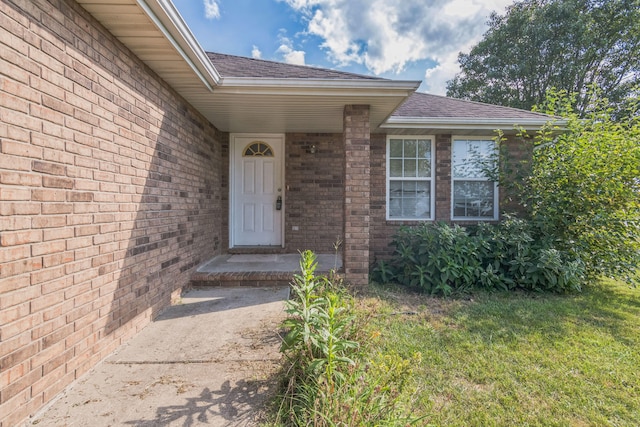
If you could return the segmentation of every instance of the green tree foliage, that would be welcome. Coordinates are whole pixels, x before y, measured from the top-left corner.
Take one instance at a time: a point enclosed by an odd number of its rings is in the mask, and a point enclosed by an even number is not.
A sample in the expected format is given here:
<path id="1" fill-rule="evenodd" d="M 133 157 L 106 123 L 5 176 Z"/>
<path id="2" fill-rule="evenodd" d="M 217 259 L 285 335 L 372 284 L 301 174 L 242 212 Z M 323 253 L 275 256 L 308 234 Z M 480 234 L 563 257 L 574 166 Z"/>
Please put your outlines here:
<path id="1" fill-rule="evenodd" d="M 521 182 L 518 191 L 529 218 L 540 231 L 541 235 L 553 238 L 557 248 L 583 261 L 590 276 L 603 275 L 633 278 L 640 264 L 640 133 L 639 98 L 630 103 L 632 109 L 623 120 L 614 121 L 608 100 L 601 98 L 594 99 L 581 119 L 572 107 L 574 98 L 562 93 L 550 92 L 545 108 L 548 114 L 566 116 L 566 132 L 559 133 L 555 123 L 548 124 L 534 139 L 533 155 L 528 176 Z"/>
<path id="2" fill-rule="evenodd" d="M 447 85 L 447 96 L 530 110 L 533 106 L 542 103 L 548 90 L 554 88 L 577 94 L 574 107 L 579 114 L 585 113 L 589 105 L 588 87 L 596 85 L 604 91 L 613 105 L 624 104 L 631 88 L 640 84 L 640 0 L 523 0 L 511 5 L 504 16 L 493 13 L 489 20 L 489 30 L 469 54 L 459 54 L 461 70 Z"/>

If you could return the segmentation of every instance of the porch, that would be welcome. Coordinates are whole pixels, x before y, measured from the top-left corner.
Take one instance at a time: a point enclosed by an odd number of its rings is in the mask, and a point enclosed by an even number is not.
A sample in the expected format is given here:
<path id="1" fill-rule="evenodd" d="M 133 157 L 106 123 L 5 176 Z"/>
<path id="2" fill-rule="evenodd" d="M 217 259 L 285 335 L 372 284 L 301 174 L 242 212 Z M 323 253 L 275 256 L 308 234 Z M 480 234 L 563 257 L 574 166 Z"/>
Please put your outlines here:
<path id="1" fill-rule="evenodd" d="M 300 273 L 300 254 L 283 253 L 259 254 L 240 254 L 234 253 L 217 256 L 207 261 L 197 268 L 196 272 L 191 276 L 191 284 L 196 287 L 209 286 L 249 286 L 253 287 L 280 286 L 286 286 L 290 284 L 294 275 Z M 317 265 L 316 274 L 326 275 L 332 271 L 342 272 L 342 256 L 338 254 L 316 254 Z"/>

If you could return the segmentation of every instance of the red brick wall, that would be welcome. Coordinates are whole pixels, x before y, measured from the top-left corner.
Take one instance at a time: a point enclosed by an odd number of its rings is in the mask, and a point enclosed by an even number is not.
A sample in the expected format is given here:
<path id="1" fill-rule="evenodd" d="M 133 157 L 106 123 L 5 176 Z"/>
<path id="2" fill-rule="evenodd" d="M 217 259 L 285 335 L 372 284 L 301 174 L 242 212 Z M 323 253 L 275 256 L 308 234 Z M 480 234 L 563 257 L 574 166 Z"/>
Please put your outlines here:
<path id="1" fill-rule="evenodd" d="M 286 156 L 285 233 L 286 251 L 294 253 L 301 250 L 311 249 L 317 253 L 334 253 L 334 243 L 344 238 L 344 144 L 341 134 L 286 134 Z M 310 152 L 312 146 L 315 146 L 315 153 Z"/>
<path id="2" fill-rule="evenodd" d="M 389 245 L 394 235 L 402 225 L 415 225 L 420 223 L 416 221 L 387 221 L 386 216 L 386 146 L 387 134 L 373 134 L 371 138 L 371 227 L 370 231 L 371 249 L 368 261 L 372 264 L 381 259 L 387 259 L 392 255 L 394 248 Z M 451 210 L 446 204 L 450 197 L 449 193 L 443 194 L 451 185 L 446 183 L 446 177 L 450 168 L 450 155 L 446 151 L 450 152 L 450 135 L 438 135 L 436 139 L 436 151 L 435 155 L 436 169 L 436 216 L 439 220 Z"/>
<path id="3" fill-rule="evenodd" d="M 529 161 L 531 159 L 533 146 L 531 142 L 514 136 L 509 136 L 505 142 L 506 151 L 509 162 L 509 166 L 506 172 L 510 180 L 519 180 L 527 173 L 530 166 Z M 518 202 L 518 198 L 512 188 L 508 188 L 500 187 L 500 196 L 501 212 L 512 213 L 523 213 L 523 207 Z"/>
<path id="4" fill-rule="evenodd" d="M 343 136 L 345 149 L 345 223 L 344 246 L 344 269 L 346 282 L 353 286 L 366 286 L 368 282 L 370 250 L 370 214 L 371 192 L 370 126 L 369 105 L 346 105 L 344 109 L 344 132 Z"/>
<path id="5" fill-rule="evenodd" d="M 0 334 L 0 426 L 13 426 L 34 412 L 150 321 L 188 282 L 190 273 L 199 262 L 227 248 L 227 204 L 228 136 L 218 132 L 73 1 L 18 0 L 0 2 Z"/>
<path id="6" fill-rule="evenodd" d="M 420 223 L 408 221 L 386 221 L 386 135 L 372 135 L 371 150 L 371 247 L 370 262 L 374 263 L 380 259 L 388 259 L 393 252 L 393 248 L 388 245 L 401 225 L 415 225 Z M 436 221 L 451 222 L 451 135 L 436 135 L 435 165 L 436 169 Z M 514 136 L 508 136 L 506 143 L 509 159 L 515 167 L 521 169 L 520 163 L 530 157 L 529 146 Z M 501 206 L 501 211 L 516 211 L 519 207 L 509 196 L 504 188 L 499 187 Z M 471 224 L 475 222 L 454 221 L 459 225 Z"/>

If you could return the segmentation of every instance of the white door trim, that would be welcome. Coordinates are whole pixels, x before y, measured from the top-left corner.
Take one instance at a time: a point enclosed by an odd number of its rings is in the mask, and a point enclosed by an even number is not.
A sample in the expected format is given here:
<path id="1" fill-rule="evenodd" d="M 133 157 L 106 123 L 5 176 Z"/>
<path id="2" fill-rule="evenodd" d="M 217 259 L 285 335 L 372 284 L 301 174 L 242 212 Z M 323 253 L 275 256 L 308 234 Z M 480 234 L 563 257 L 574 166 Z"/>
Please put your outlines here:
<path id="1" fill-rule="evenodd" d="M 237 140 L 247 138 L 251 138 L 256 140 L 267 139 L 279 139 L 281 143 L 281 150 L 276 150 L 275 154 L 279 161 L 280 169 L 276 174 L 281 188 L 282 206 L 280 218 L 281 224 L 281 234 L 280 239 L 281 243 L 281 247 L 285 248 L 285 212 L 286 208 L 285 191 L 285 134 L 261 133 L 230 133 L 229 156 L 229 246 L 231 248 L 236 247 L 236 228 L 235 228 L 237 217 L 234 213 L 237 200 L 235 193 L 237 178 L 235 172 L 236 163 L 241 159 L 237 159 L 236 146 Z"/>

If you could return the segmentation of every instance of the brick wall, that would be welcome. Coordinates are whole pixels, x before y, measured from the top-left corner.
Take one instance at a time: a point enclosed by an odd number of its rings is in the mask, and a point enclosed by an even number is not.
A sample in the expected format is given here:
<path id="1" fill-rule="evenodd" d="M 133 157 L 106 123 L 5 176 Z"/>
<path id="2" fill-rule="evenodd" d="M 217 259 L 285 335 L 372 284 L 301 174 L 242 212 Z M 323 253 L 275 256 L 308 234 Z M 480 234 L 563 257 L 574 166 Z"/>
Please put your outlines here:
<path id="1" fill-rule="evenodd" d="M 416 225 L 420 222 L 404 221 L 386 221 L 386 135 L 377 135 L 372 135 L 371 148 L 371 243 L 370 263 L 374 263 L 380 259 L 388 259 L 395 249 L 388 245 L 401 225 Z M 448 134 L 435 135 L 436 199 L 435 217 L 436 221 L 451 222 L 451 146 L 452 136 Z M 530 145 L 526 144 L 516 137 L 510 135 L 505 142 L 509 158 L 516 171 L 522 172 L 522 162 L 530 157 Z M 499 187 L 501 211 L 516 211 L 520 208 L 510 196 L 505 188 Z M 476 222 L 455 221 L 459 225 L 472 224 Z M 511 177 L 515 179 L 515 172 Z"/>
<path id="2" fill-rule="evenodd" d="M 371 250 L 369 256 L 369 263 L 373 264 L 381 259 L 387 259 L 392 255 L 394 248 L 389 245 L 394 235 L 402 225 L 415 225 L 420 223 L 415 221 L 386 221 L 386 146 L 387 134 L 373 134 L 371 138 L 371 219 L 370 236 Z M 451 210 L 445 205 L 451 197 L 443 194 L 447 187 L 446 180 L 442 177 L 449 173 L 447 168 L 450 168 L 450 154 L 447 155 L 447 149 L 450 153 L 450 135 L 438 135 L 436 139 L 436 151 L 435 155 L 436 167 L 436 217 L 441 218 Z"/>
<path id="3" fill-rule="evenodd" d="M 436 135 L 435 140 L 435 157 L 436 201 L 435 217 L 436 221 L 442 221 L 451 222 L 451 197 L 452 185 L 451 181 L 452 175 L 451 167 L 452 163 L 452 135 Z"/>
<path id="4" fill-rule="evenodd" d="M 344 245 L 344 269 L 346 282 L 355 287 L 368 285 L 370 246 L 370 216 L 371 190 L 370 128 L 369 105 L 346 105 L 344 109 L 344 140 L 345 154 L 344 158 L 345 166 L 345 195 L 344 216 L 345 222 Z"/>
<path id="5" fill-rule="evenodd" d="M 509 180 L 516 180 L 520 179 L 527 174 L 530 166 L 529 161 L 531 159 L 533 146 L 531 140 L 524 140 L 519 137 L 509 136 L 505 142 L 507 157 L 510 162 L 507 174 Z M 518 203 L 518 199 L 514 193 L 513 189 L 501 187 L 500 190 L 500 198 L 501 212 L 514 213 L 523 213 L 523 207 Z"/>
<path id="6" fill-rule="evenodd" d="M 18 424 L 143 327 L 188 283 L 189 275 L 198 263 L 227 247 L 227 204 L 228 136 L 218 132 L 73 1 L 18 0 L 0 2 L 0 368 L 0 426 L 6 427 Z"/>
<path id="7" fill-rule="evenodd" d="M 343 239 L 344 233 L 344 144 L 341 134 L 286 134 L 286 200 L 285 239 L 287 252 L 310 249 L 318 253 L 333 253 L 335 241 Z M 315 153 L 311 153 L 311 146 L 315 146 Z"/>

